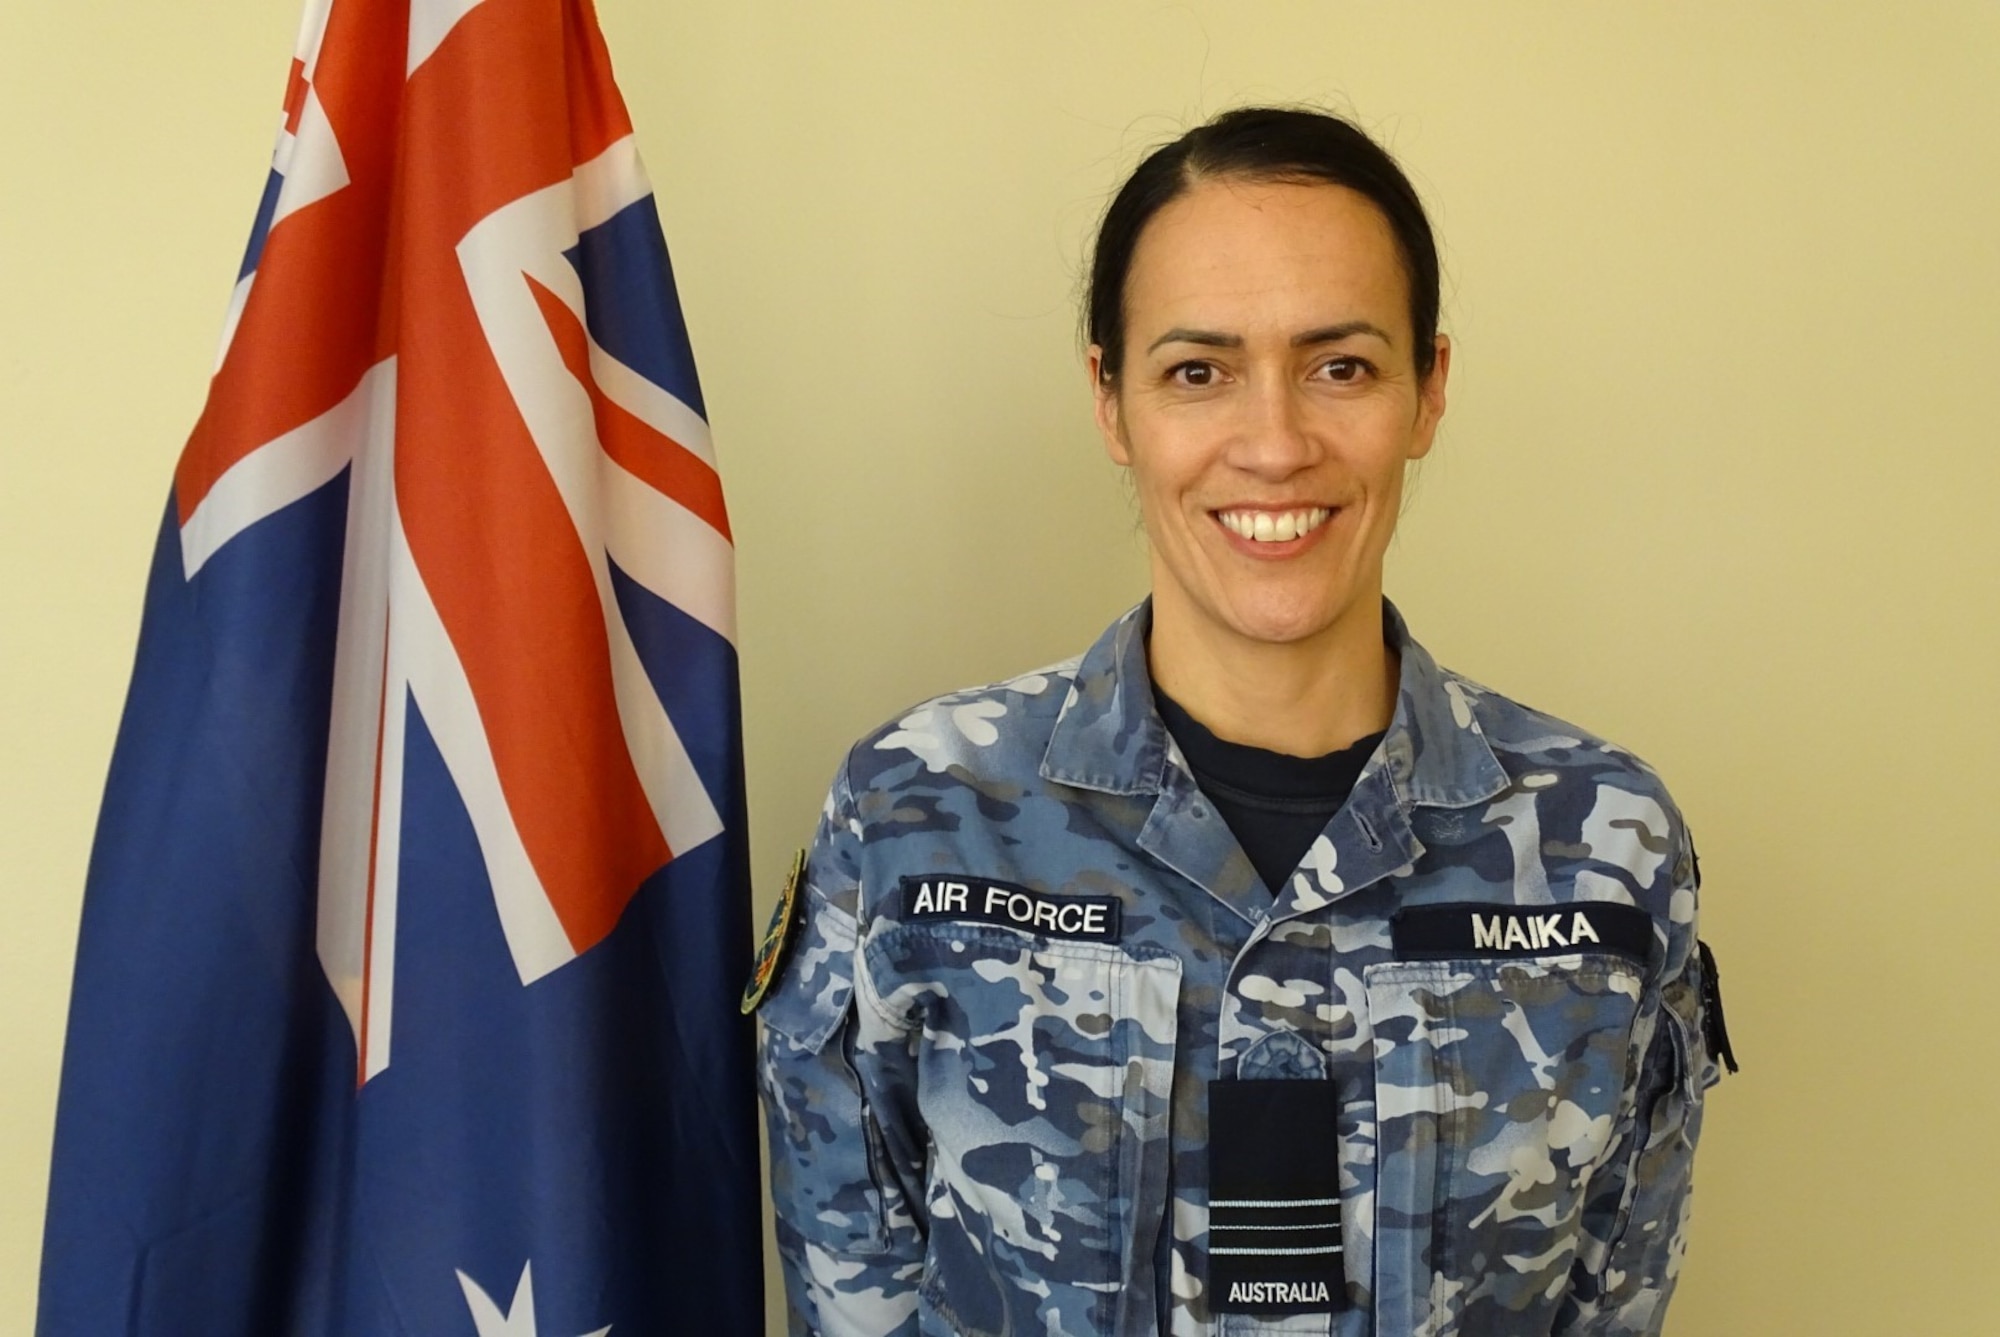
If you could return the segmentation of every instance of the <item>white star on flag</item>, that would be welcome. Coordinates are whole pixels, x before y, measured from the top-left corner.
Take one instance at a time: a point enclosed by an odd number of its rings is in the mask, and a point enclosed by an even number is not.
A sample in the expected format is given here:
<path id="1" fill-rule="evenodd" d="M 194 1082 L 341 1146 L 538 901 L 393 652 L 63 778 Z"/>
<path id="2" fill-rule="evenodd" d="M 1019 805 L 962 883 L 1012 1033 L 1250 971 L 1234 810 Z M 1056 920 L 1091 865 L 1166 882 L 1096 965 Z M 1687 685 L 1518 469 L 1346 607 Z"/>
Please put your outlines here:
<path id="1" fill-rule="evenodd" d="M 538 1337 L 536 1324 L 530 1261 L 524 1266 L 508 1311 L 504 1315 L 486 1292 L 463 1271 L 456 1271 L 479 1337 Z M 582 1337 L 606 1337 L 613 1329 L 608 1325 Z"/>

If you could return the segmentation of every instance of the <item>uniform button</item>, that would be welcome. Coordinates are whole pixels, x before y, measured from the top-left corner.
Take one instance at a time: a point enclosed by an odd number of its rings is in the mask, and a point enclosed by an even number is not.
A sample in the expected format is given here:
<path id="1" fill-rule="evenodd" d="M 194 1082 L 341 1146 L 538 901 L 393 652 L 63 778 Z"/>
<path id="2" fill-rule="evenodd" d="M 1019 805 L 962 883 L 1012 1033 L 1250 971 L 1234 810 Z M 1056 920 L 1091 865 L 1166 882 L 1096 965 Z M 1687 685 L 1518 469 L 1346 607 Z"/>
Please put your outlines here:
<path id="1" fill-rule="evenodd" d="M 1192 814 L 1195 819 L 1199 820 L 1206 819 L 1208 813 L 1206 807 L 1197 803 L 1192 809 Z"/>

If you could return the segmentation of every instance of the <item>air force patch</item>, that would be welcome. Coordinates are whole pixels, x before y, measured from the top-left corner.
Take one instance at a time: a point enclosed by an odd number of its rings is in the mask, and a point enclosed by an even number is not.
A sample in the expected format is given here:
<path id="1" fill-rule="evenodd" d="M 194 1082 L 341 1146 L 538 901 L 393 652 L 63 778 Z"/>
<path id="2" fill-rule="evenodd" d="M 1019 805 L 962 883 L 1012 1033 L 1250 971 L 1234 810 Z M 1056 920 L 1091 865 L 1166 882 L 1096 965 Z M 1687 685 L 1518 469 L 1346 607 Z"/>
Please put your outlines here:
<path id="1" fill-rule="evenodd" d="M 755 1011 L 768 992 L 778 973 L 803 901 L 801 893 L 807 854 L 803 848 L 797 853 L 761 942 L 750 979 L 744 988 L 740 1009 L 745 1015 Z"/>
<path id="2" fill-rule="evenodd" d="M 952 874 L 902 877 L 902 917 L 905 922 L 940 921 L 973 921 L 1014 928 L 1052 938 L 1117 942 L 1121 936 L 1120 902 L 1115 896 L 1063 895 L 1047 893 L 1016 884 Z"/>

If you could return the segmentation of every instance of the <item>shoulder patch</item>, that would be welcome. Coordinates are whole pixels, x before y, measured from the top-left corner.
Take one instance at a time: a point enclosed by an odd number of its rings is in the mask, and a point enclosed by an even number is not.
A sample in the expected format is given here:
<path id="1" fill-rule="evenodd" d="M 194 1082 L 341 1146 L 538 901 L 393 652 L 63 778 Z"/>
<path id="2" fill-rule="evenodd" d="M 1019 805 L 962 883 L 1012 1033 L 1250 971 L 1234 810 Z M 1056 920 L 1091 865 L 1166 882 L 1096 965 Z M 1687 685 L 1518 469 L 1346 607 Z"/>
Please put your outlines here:
<path id="1" fill-rule="evenodd" d="M 1651 917 L 1638 907 L 1609 902 L 1583 901 L 1555 905 L 1527 907 L 1473 903 L 1406 906 L 1391 915 L 1391 936 L 1397 960 L 1441 960 L 1465 958 L 1516 958 L 1575 952 L 1606 953 L 1624 956 L 1646 965 L 1656 943 Z"/>
<path id="2" fill-rule="evenodd" d="M 740 1006 L 744 1015 L 754 1012 L 767 994 L 778 973 L 803 903 L 801 891 L 808 852 L 802 848 L 797 853 L 760 944 L 751 976 L 744 989 Z"/>
<path id="3" fill-rule="evenodd" d="M 1718 1059 L 1731 1075 L 1740 1071 L 1728 1034 L 1719 983 L 1719 972 L 1714 955 L 1707 943 L 1698 941 L 1697 946 L 1700 966 L 1702 1023 L 1705 1043 L 1712 1057 Z"/>

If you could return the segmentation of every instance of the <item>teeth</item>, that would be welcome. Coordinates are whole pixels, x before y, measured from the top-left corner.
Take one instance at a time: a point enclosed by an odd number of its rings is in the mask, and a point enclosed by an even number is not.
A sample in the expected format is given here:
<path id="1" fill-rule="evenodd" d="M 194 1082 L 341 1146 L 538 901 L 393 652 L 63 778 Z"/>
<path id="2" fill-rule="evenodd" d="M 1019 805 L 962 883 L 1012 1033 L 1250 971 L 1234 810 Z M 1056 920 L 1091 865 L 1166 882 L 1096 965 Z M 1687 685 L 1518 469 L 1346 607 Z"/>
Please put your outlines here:
<path id="1" fill-rule="evenodd" d="M 1327 507 L 1314 507 L 1283 512 L 1225 510 L 1217 513 L 1223 524 L 1239 536 L 1261 543 L 1288 541 L 1308 534 L 1325 522 L 1331 513 Z"/>

